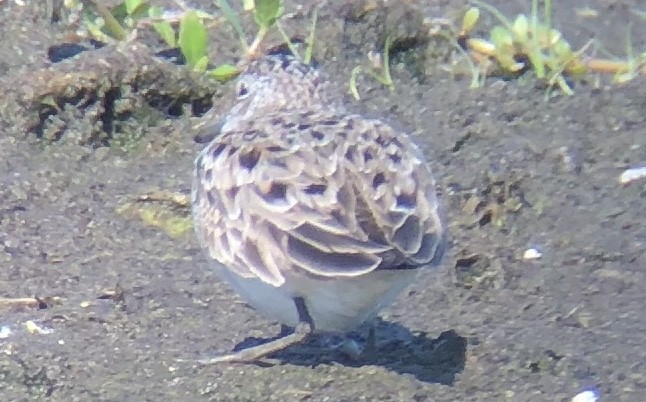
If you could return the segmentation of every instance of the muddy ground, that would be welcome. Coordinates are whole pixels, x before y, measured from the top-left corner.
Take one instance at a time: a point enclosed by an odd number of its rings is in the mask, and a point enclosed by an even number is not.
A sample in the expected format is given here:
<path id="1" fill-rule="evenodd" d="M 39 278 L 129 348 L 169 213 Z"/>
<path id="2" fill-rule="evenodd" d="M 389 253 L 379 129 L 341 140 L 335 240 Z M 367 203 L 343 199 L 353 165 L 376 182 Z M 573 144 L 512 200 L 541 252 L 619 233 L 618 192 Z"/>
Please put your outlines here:
<path id="1" fill-rule="evenodd" d="M 0 3 L 0 229 L 0 298 L 39 297 L 39 306 L 0 308 L 0 400 L 115 401 L 174 400 L 259 401 L 566 401 L 587 387 L 597 387 L 604 401 L 643 401 L 646 390 L 646 322 L 645 305 L 646 181 L 622 185 L 617 180 L 623 169 L 646 163 L 646 87 L 642 78 L 620 86 L 596 75 L 574 85 L 575 95 L 570 97 L 554 92 L 546 98 L 546 87 L 527 75 L 514 80 L 488 79 L 483 89 L 469 90 L 469 77 L 454 76 L 450 45 L 431 33 L 441 17 L 456 20 L 465 9 L 465 1 L 397 2 L 329 2 L 321 9 L 315 55 L 323 69 L 345 86 L 354 65 L 369 65 L 368 52 L 379 50 L 387 31 L 399 40 L 393 55 L 393 93 L 365 75 L 358 80 L 362 101 L 346 100 L 365 113 L 395 121 L 410 131 L 428 155 L 439 182 L 451 232 L 451 248 L 441 270 L 428 271 L 384 313 L 378 327 L 379 355 L 359 362 L 333 351 L 313 352 L 316 342 L 278 354 L 279 364 L 270 366 L 240 365 L 201 366 L 189 361 L 227 351 L 247 338 L 270 338 L 280 329 L 244 305 L 207 266 L 191 231 L 185 229 L 187 208 L 151 194 L 187 194 L 194 156 L 203 145 L 195 143 L 192 127 L 205 118 L 221 116 L 231 85 L 219 86 L 153 55 L 164 45 L 145 29 L 134 42 L 89 51 L 56 64 L 47 59 L 50 46 L 72 41 L 84 43 L 61 3 L 5 1 Z M 625 55 L 628 26 L 635 50 L 646 50 L 643 1 L 577 0 L 555 8 L 554 22 L 577 49 L 594 37 L 598 55 Z M 233 60 L 240 51 L 233 32 L 222 22 L 211 24 L 212 58 L 215 64 Z M 287 4 L 288 18 L 283 23 L 292 37 L 305 37 L 311 8 Z M 529 9 L 529 1 L 491 1 L 508 16 Z M 522 257 L 527 248 L 538 248 L 543 257 L 529 261 Z M 189 3 L 215 13 L 212 1 Z M 28 331 L 27 321 L 37 324 L 44 332 Z M 492 26 L 493 18 L 485 16 L 481 27 Z M 165 214 L 146 207 L 167 207 Z M 164 226 L 168 215 L 179 218 Z"/>

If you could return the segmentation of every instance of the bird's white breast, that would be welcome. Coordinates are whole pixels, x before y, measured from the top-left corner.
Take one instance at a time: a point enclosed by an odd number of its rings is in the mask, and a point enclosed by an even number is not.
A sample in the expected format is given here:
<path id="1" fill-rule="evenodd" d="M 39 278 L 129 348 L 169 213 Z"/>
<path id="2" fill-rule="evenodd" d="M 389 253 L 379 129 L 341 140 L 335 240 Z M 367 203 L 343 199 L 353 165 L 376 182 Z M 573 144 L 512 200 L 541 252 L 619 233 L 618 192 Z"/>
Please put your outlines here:
<path id="1" fill-rule="evenodd" d="M 275 287 L 256 278 L 243 278 L 230 271 L 219 266 L 218 270 L 221 277 L 226 281 L 252 306 L 268 318 L 293 327 L 298 324 L 298 317 L 293 297 L 302 297 L 315 324 L 315 332 L 345 332 L 356 328 L 376 315 L 378 311 L 391 304 L 400 292 L 414 280 L 417 270 L 377 270 L 358 277 L 314 278 L 303 275 L 290 275 L 282 286 Z"/>

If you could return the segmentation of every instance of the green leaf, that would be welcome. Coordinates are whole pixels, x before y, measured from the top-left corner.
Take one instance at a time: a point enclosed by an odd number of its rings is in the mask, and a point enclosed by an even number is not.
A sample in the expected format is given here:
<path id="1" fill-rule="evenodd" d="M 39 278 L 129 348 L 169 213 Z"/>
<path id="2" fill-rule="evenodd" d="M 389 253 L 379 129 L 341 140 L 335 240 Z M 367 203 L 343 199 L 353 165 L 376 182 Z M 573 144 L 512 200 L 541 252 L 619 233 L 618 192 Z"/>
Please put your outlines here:
<path id="1" fill-rule="evenodd" d="M 212 70 L 208 71 L 208 75 L 220 81 L 224 82 L 229 81 L 239 74 L 238 70 L 235 66 L 228 64 L 223 64 Z"/>
<path id="2" fill-rule="evenodd" d="M 202 21 L 195 12 L 189 11 L 184 16 L 180 22 L 179 36 L 178 43 L 182 53 L 186 59 L 188 65 L 195 68 L 202 58 L 206 56 L 206 51 L 208 39 L 208 35 L 205 27 Z"/>
<path id="3" fill-rule="evenodd" d="M 40 102 L 41 106 L 47 106 L 55 109 L 59 109 L 58 105 L 56 101 L 52 95 L 48 95 L 40 99 Z"/>
<path id="4" fill-rule="evenodd" d="M 490 34 L 490 41 L 494 44 L 497 49 L 507 51 L 510 53 L 513 53 L 513 45 L 514 43 L 512 34 L 507 29 L 502 26 L 498 25 L 491 29 Z"/>
<path id="5" fill-rule="evenodd" d="M 390 50 L 392 43 L 392 39 L 389 34 L 385 40 L 383 56 L 383 84 L 389 88 L 392 92 L 394 89 L 394 84 L 390 72 Z"/>
<path id="6" fill-rule="evenodd" d="M 303 60 L 306 64 L 310 64 L 312 59 L 315 37 L 315 32 L 318 15 L 318 7 L 314 7 L 311 25 L 309 34 L 306 43 L 305 55 Z"/>
<path id="7" fill-rule="evenodd" d="M 173 48 L 177 46 L 177 40 L 175 31 L 169 22 L 165 21 L 159 21 L 152 24 L 155 30 L 166 43 L 169 47 Z M 148 11 L 149 16 L 152 18 L 159 18 L 163 16 L 163 11 L 160 7 L 156 6 L 152 6 Z"/>
<path id="8" fill-rule="evenodd" d="M 281 0 L 256 0 L 255 3 L 254 17 L 258 25 L 262 28 L 267 29 L 272 26 L 279 17 L 282 11 L 281 8 Z"/>
<path id="9" fill-rule="evenodd" d="M 523 45 L 527 42 L 528 38 L 529 28 L 529 22 L 526 16 L 522 14 L 519 14 L 513 24 L 511 31 L 514 35 L 516 41 Z"/>
<path id="10" fill-rule="evenodd" d="M 208 57 L 205 55 L 197 61 L 193 67 L 193 70 L 199 72 L 205 72 L 207 68 L 208 64 Z"/>
<path id="11" fill-rule="evenodd" d="M 467 35 L 471 32 L 477 23 L 479 19 L 480 15 L 480 10 L 476 7 L 471 7 L 465 14 L 463 18 L 462 23 L 461 32 Z"/>
<path id="12" fill-rule="evenodd" d="M 134 14 L 140 6 L 144 5 L 147 2 L 144 0 L 124 0 L 124 2 L 127 14 L 130 15 Z"/>
<path id="13" fill-rule="evenodd" d="M 248 12 L 249 11 L 253 10 L 255 7 L 255 1 L 253 0 L 243 0 L 243 9 Z"/>
<path id="14" fill-rule="evenodd" d="M 102 31 L 102 26 L 96 23 L 94 19 L 86 15 L 85 14 L 83 18 L 85 27 L 92 37 L 97 40 L 104 42 L 108 42 L 110 36 Z"/>
<path id="15" fill-rule="evenodd" d="M 163 40 L 167 43 L 169 47 L 174 48 L 177 46 L 177 41 L 176 34 L 173 28 L 169 22 L 158 22 L 153 24 L 153 27 Z"/>
<path id="16" fill-rule="evenodd" d="M 97 15 L 102 19 L 103 23 L 101 26 L 97 18 L 88 16 L 88 19 L 92 21 L 95 28 L 97 27 L 108 36 L 119 41 L 127 39 L 128 33 L 107 7 L 102 3 L 96 1 L 95 6 Z M 100 40 L 98 33 L 90 31 L 96 39 Z"/>
<path id="17" fill-rule="evenodd" d="M 362 70 L 360 66 L 355 66 L 352 71 L 351 74 L 349 84 L 349 91 L 352 96 L 358 101 L 361 99 L 357 87 L 357 82 L 356 82 L 358 75 L 361 71 Z"/>

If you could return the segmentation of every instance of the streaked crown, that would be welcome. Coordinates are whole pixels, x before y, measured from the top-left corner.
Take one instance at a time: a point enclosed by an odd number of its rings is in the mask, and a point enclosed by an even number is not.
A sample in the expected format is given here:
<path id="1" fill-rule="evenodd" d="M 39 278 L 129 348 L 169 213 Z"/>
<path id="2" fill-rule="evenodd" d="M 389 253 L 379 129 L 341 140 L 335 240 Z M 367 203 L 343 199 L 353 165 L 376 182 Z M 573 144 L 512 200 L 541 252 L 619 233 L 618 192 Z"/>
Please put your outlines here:
<path id="1" fill-rule="evenodd" d="M 240 115 L 242 119 L 254 115 L 271 113 L 278 111 L 310 109 L 319 106 L 329 108 L 335 106 L 333 87 L 329 80 L 314 67 L 298 60 L 292 56 L 284 55 L 271 55 L 250 62 L 246 69 L 238 79 L 236 88 L 237 94 L 237 100 L 230 116 Z"/>

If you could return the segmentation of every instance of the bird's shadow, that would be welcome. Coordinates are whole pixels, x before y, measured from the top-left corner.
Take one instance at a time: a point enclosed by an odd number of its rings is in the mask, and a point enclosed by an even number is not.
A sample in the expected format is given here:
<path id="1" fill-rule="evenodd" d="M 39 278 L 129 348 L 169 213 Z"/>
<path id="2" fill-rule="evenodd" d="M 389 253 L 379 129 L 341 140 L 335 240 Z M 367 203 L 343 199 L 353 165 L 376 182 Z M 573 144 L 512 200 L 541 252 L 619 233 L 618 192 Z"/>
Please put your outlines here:
<path id="1" fill-rule="evenodd" d="M 459 335 L 453 330 L 445 331 L 436 338 L 432 338 L 423 332 L 412 332 L 402 325 L 377 319 L 373 324 L 376 340 L 376 351 L 353 356 L 340 348 L 329 347 L 334 340 L 330 335 L 314 335 L 301 345 L 297 345 L 271 355 L 271 361 L 281 364 L 290 364 L 308 367 L 336 363 L 351 367 L 374 365 L 383 367 L 396 373 L 412 375 L 420 381 L 450 385 L 454 382 L 456 375 L 464 370 L 466 357 L 467 339 Z M 247 338 L 236 346 L 236 350 L 242 349 L 270 341 L 274 339 Z M 352 334 L 347 337 L 360 343 L 366 343 L 366 338 L 357 334 Z M 263 365 L 263 361 L 257 364 Z"/>

